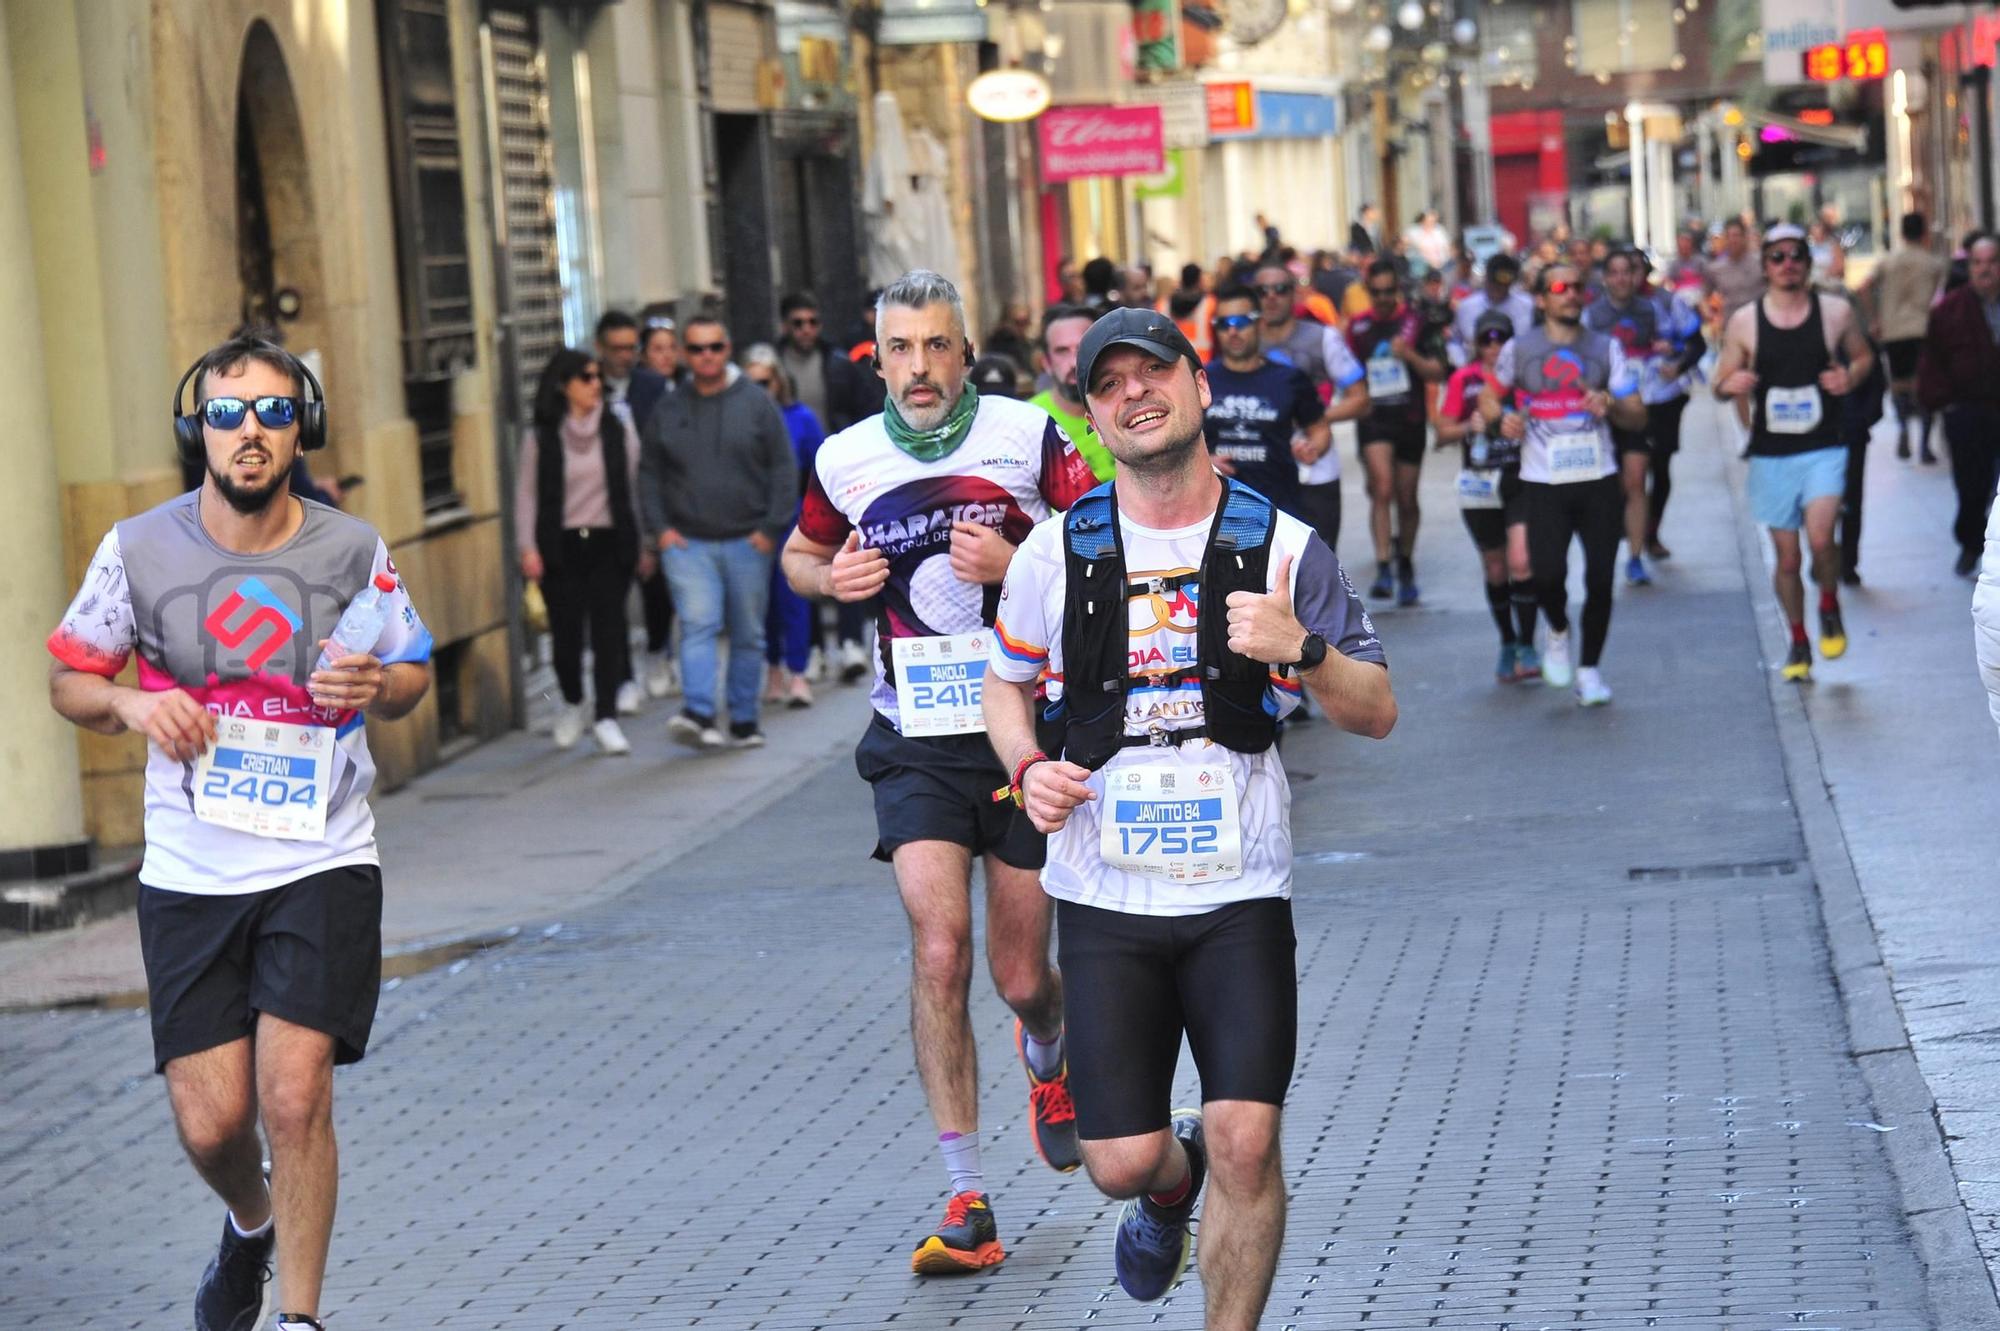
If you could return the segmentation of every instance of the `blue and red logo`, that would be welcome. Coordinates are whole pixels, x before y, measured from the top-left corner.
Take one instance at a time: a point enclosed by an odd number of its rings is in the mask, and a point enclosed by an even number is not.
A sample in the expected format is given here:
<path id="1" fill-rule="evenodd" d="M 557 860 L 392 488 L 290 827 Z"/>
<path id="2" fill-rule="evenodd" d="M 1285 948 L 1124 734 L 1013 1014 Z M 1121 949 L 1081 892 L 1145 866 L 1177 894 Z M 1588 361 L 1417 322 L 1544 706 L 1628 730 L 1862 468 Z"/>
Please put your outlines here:
<path id="1" fill-rule="evenodd" d="M 204 620 L 204 627 L 224 648 L 235 649 L 257 638 L 245 656 L 245 664 L 251 671 L 258 671 L 305 626 L 303 620 L 255 576 L 245 578 L 229 596 Z"/>

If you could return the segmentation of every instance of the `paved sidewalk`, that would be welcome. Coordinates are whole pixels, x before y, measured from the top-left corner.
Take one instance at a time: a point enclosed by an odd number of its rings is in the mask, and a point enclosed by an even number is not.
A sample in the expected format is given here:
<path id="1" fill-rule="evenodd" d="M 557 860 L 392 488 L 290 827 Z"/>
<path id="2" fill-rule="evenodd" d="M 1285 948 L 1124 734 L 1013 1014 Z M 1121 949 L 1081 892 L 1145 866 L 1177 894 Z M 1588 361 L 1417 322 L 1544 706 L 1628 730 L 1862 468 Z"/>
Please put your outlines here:
<path id="1" fill-rule="evenodd" d="M 464 944 L 499 941 L 518 929 L 615 896 L 679 855 L 694 852 L 851 750 L 868 714 L 865 687 L 822 686 L 810 710 L 767 709 L 764 722 L 770 743 L 761 750 L 697 754 L 666 739 L 665 721 L 679 709 L 679 698 L 648 702 L 640 717 L 624 719 L 635 752 L 627 759 L 600 756 L 588 736 L 568 752 L 554 749 L 542 725 L 489 743 L 373 802 L 385 872 L 384 944 L 393 971 L 423 964 Z M 129 913 L 70 930 L 0 940 L 0 1009 L 108 1001 L 127 1005 L 145 1000 L 135 917 Z"/>
<path id="2" fill-rule="evenodd" d="M 1972 585 L 1950 571 L 1957 552 L 1949 530 L 1956 503 L 1940 429 L 1940 463 L 1929 467 L 1895 458 L 1893 415 L 1879 424 L 1869 451 L 1861 564 L 1864 585 L 1842 598 L 1853 646 L 1842 661 L 1820 665 L 1802 699 L 1825 778 L 1919 1067 L 1937 1105 L 1962 1197 L 1989 1267 L 2000 1274 L 2000 957 L 1995 950 L 2000 921 L 2000 749 L 1974 659 L 1970 611 Z M 1759 617 L 1775 627 L 1778 615 L 1767 591 L 1758 599 Z"/>
<path id="3" fill-rule="evenodd" d="M 1424 609 L 1381 614 L 1404 717 L 1389 742 L 1373 745 L 1312 724 L 1287 736 L 1297 834 L 1302 1044 L 1285 1137 L 1293 1206 L 1269 1328 L 1543 1327 L 1963 1331 L 1935 1317 L 1869 1092 L 1855 1063 L 1800 825 L 1791 802 L 1720 455 L 1710 446 L 1686 458 L 1659 586 L 1621 596 L 1605 666 L 1618 701 L 1587 713 L 1553 690 L 1492 684 L 1493 633 L 1443 465 L 1427 468 Z M 906 1037 L 908 941 L 886 870 L 869 862 L 869 797 L 845 758 L 852 730 L 792 760 L 769 805 L 611 899 L 554 910 L 517 942 L 390 985 L 369 1059 L 340 1077 L 345 1176 L 327 1300 L 340 1328 L 1041 1328 L 1199 1326 L 1199 1273 L 1160 1305 L 1133 1305 L 1110 1282 L 1111 1203 L 1035 1161 L 1004 1009 L 976 985 L 990 1186 L 1010 1259 L 980 1277 L 920 1282 L 907 1273 L 907 1249 L 941 1210 L 944 1187 Z M 215 1208 L 179 1157 L 138 1013 L 62 1011 L 0 1017 L 0 1181 L 0 1327 L 178 1325 L 216 1226 Z M 478 865 L 458 890 L 476 898 L 522 838 L 455 837 L 428 852 Z M 1347 557 L 1365 553 L 1365 504 L 1349 477 Z M 599 880 L 571 854 L 538 872 Z"/>

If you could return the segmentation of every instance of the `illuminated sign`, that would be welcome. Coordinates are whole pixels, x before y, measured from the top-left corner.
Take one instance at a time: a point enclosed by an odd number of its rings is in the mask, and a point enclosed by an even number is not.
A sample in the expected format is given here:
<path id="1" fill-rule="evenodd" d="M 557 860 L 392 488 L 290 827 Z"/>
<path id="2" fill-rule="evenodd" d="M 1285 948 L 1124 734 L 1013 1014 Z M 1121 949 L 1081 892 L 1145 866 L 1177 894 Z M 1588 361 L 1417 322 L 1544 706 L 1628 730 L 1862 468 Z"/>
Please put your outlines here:
<path id="1" fill-rule="evenodd" d="M 1846 79 L 1859 80 L 1882 80 L 1888 73 L 1887 37 L 1882 29 L 1867 29 L 1849 33 L 1845 41 L 1814 46 L 1805 50 L 1802 57 L 1803 74 L 1809 81 L 1830 82 Z"/>
<path id="2" fill-rule="evenodd" d="M 974 114 L 985 120 L 1004 123 L 1030 120 L 1042 114 L 1051 103 L 1051 87 L 1040 73 L 1017 69 L 1000 69 L 986 72 L 973 80 L 967 90 L 967 102 Z"/>

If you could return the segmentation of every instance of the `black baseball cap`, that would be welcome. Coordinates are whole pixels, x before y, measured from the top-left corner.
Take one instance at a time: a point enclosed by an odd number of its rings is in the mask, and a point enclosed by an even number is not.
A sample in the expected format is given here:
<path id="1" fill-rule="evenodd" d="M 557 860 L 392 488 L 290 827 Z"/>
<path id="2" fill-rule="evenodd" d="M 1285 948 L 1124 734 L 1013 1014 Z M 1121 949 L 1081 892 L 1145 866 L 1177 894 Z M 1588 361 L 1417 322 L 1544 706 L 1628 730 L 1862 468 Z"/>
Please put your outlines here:
<path id="1" fill-rule="evenodd" d="M 1085 395 L 1090 392 L 1095 361 L 1103 351 L 1114 345 L 1132 345 L 1167 363 L 1183 357 L 1197 373 L 1202 367 L 1198 354 L 1176 324 L 1166 316 L 1154 310 L 1134 306 L 1115 309 L 1095 321 L 1079 343 L 1077 358 L 1077 382 Z"/>
<path id="2" fill-rule="evenodd" d="M 1490 309 L 1478 316 L 1475 325 L 1475 341 L 1484 341 L 1489 333 L 1497 332 L 1502 334 L 1503 339 L 1511 339 L 1516 333 L 1511 317 L 1503 311 Z"/>

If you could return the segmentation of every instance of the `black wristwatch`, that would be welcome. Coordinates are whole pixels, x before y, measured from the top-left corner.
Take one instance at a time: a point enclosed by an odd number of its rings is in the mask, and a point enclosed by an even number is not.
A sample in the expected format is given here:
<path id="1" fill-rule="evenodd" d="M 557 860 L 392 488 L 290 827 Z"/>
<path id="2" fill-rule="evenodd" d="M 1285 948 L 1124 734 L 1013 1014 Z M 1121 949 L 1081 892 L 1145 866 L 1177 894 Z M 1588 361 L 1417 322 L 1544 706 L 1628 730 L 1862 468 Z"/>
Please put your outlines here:
<path id="1" fill-rule="evenodd" d="M 1294 668 L 1298 673 L 1303 674 L 1319 667 L 1326 658 L 1329 650 L 1327 640 L 1317 632 L 1307 634 L 1300 647 L 1300 658 Z"/>

